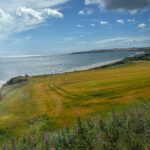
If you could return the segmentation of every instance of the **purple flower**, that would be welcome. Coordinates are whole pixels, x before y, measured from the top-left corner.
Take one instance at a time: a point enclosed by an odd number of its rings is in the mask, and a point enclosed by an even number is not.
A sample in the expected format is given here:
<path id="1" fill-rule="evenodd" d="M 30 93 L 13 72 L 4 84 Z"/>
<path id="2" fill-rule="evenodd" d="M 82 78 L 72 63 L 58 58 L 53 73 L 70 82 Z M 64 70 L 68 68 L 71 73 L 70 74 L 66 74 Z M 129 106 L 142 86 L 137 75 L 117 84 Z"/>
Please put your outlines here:
<path id="1" fill-rule="evenodd" d="M 55 150 L 54 147 L 54 145 L 51 145 L 50 148 L 50 150 Z"/>
<path id="2" fill-rule="evenodd" d="M 43 139 L 45 143 L 48 143 L 49 139 L 48 135 L 46 134 L 45 134 Z"/>

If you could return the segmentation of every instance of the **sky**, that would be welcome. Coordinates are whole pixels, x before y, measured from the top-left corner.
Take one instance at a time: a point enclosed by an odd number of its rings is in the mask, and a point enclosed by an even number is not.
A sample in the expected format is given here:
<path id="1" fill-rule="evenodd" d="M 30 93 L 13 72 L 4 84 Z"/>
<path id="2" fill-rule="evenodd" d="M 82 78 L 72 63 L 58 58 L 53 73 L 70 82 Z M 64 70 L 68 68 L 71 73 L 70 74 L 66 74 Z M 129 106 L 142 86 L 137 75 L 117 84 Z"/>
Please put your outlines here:
<path id="1" fill-rule="evenodd" d="M 79 51 L 85 51 L 99 49 L 117 48 L 136 47 L 150 47 L 150 0 L 18 0 L 0 0 L 0 56 L 29 55 L 41 55 L 54 54 L 67 53 Z"/>

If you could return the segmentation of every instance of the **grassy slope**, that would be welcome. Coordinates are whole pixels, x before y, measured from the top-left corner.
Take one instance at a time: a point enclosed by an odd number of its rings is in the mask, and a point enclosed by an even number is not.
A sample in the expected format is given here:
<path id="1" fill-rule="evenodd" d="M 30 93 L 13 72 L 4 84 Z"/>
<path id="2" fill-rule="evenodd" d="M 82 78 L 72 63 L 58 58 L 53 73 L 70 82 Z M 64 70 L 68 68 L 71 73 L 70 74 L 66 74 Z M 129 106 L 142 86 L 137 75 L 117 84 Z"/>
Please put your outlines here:
<path id="1" fill-rule="evenodd" d="M 0 103 L 0 128 L 13 127 L 13 132 L 14 130 L 16 135 L 23 131 L 29 127 L 28 120 L 33 118 L 42 114 L 47 114 L 50 118 L 52 122 L 52 129 L 57 128 L 64 127 L 64 125 L 72 123 L 75 119 L 74 118 L 79 115 L 82 117 L 88 115 L 92 115 L 96 113 L 104 115 L 113 108 L 119 110 L 123 108 L 126 104 L 131 105 L 140 100 L 150 100 L 150 68 L 149 70 L 150 61 L 140 61 L 132 63 L 113 67 L 109 67 L 104 69 L 91 70 L 57 75 L 44 76 L 34 77 L 30 77 L 29 81 L 27 84 L 19 86 L 11 90 L 7 94 Z"/>
<path id="2" fill-rule="evenodd" d="M 106 118 L 102 118 L 98 115 L 95 117 L 89 118 L 83 121 L 78 118 L 76 123 L 70 127 L 65 128 L 58 132 L 51 132 L 44 130 L 44 132 L 30 132 L 18 138 L 13 138 L 7 142 L 3 142 L 2 145 L 0 143 L 0 150 L 55 150 L 53 149 L 60 150 L 150 150 L 150 133 L 149 135 L 150 128 L 150 103 L 140 103 L 140 105 L 137 105 L 129 109 L 129 108 L 122 112 L 114 112 L 110 113 Z"/>

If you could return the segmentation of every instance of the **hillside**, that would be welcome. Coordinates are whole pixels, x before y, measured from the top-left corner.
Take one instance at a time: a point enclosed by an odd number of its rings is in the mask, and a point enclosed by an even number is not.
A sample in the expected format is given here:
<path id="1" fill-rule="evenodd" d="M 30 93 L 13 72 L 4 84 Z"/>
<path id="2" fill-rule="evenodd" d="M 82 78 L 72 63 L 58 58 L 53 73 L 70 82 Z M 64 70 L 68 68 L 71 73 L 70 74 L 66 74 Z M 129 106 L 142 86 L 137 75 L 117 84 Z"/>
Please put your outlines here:
<path id="1" fill-rule="evenodd" d="M 72 55 L 77 54 L 93 53 L 101 53 L 110 52 L 114 52 L 119 51 L 117 52 L 124 51 L 129 51 L 144 52 L 150 52 L 150 47 L 140 47 L 142 48 L 138 47 L 140 48 L 136 47 L 132 47 L 134 48 L 119 48 L 109 49 L 105 49 L 93 50 L 85 51 L 75 52 L 71 53 Z"/>
<path id="2" fill-rule="evenodd" d="M 102 68 L 91 70 L 76 72 L 45 76 L 40 76 L 28 77 L 28 81 L 24 83 L 18 83 L 15 85 L 5 85 L 2 90 L 4 89 L 7 91 L 1 99 L 0 106 L 0 132 L 4 134 L 0 135 L 1 139 L 11 136 L 11 135 L 16 136 L 33 129 L 37 129 L 41 130 L 45 128 L 45 124 L 49 126 L 49 130 L 56 130 L 72 124 L 77 116 L 81 116 L 83 118 L 97 114 L 104 116 L 109 112 L 113 110 L 118 111 L 122 109 L 127 106 L 132 106 L 140 101 L 150 101 L 150 68 L 149 70 L 150 61 L 141 60 L 139 61 L 134 61 L 134 60 L 129 63 L 126 63 L 122 65 L 112 66 L 106 68 Z"/>

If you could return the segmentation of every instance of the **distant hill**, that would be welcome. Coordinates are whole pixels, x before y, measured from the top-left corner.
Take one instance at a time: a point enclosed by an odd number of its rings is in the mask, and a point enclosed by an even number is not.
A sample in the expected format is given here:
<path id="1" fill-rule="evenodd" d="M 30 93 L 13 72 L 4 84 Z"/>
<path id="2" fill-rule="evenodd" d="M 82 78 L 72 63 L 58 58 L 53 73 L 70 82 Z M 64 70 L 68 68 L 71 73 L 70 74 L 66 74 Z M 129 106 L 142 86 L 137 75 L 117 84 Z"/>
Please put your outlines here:
<path id="1" fill-rule="evenodd" d="M 134 47 L 132 48 L 121 48 L 107 49 L 91 50 L 89 51 L 84 51 L 69 53 L 72 54 L 78 54 L 91 53 L 99 53 L 110 52 L 123 51 L 141 51 L 145 52 L 150 51 L 150 47 L 146 47 L 140 48 L 136 47 L 138 48 Z"/>

